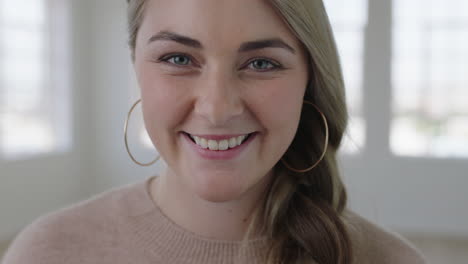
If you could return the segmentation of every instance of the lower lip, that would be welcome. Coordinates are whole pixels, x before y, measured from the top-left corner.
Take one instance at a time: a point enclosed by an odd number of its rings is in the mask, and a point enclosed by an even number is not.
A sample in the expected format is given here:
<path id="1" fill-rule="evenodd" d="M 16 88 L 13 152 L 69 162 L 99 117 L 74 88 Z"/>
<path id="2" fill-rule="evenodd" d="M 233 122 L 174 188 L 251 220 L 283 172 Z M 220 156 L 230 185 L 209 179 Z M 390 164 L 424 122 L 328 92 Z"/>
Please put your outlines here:
<path id="1" fill-rule="evenodd" d="M 233 159 L 239 156 L 256 137 L 258 133 L 256 132 L 250 136 L 247 140 L 240 145 L 230 149 L 217 151 L 213 150 L 205 149 L 193 142 L 189 136 L 185 133 L 181 133 L 188 143 L 191 148 L 203 158 L 213 160 L 226 160 Z"/>

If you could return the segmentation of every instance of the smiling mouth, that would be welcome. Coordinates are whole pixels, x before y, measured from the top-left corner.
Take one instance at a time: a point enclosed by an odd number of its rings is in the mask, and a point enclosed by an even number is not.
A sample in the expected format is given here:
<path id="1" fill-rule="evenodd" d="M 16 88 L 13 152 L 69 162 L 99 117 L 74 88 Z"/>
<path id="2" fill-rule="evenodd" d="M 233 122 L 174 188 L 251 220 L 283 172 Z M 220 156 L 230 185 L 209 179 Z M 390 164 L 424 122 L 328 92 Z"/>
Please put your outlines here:
<path id="1" fill-rule="evenodd" d="M 241 145 L 249 139 L 255 132 L 244 135 L 228 138 L 220 140 L 208 139 L 203 137 L 195 136 L 185 132 L 182 132 L 185 134 L 189 137 L 191 141 L 200 147 L 204 149 L 207 149 L 217 151 L 221 151 L 230 149 L 235 148 Z"/>

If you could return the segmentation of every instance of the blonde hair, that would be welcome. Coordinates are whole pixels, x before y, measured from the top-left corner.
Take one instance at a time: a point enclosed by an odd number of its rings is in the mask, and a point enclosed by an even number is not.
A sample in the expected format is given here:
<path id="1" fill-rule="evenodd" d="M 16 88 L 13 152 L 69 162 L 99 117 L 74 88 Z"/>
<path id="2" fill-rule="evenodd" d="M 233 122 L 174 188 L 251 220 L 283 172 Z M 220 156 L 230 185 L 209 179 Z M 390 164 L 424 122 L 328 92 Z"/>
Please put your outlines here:
<path id="1" fill-rule="evenodd" d="M 329 135 L 328 148 L 324 158 L 313 170 L 305 173 L 296 173 L 288 170 L 280 160 L 274 167 L 276 175 L 265 197 L 262 208 L 258 210 L 251 225 L 250 230 L 268 235 L 272 239 L 267 257 L 268 264 L 286 263 L 315 263 L 345 264 L 352 263 L 352 250 L 351 241 L 344 220 L 343 214 L 347 201 L 346 191 L 341 179 L 336 158 L 336 153 L 340 146 L 347 127 L 348 117 L 342 73 L 335 42 L 327 15 L 322 0 L 268 0 L 300 41 L 308 54 L 309 68 L 309 80 L 304 99 L 313 102 L 328 119 Z M 323 150 L 324 135 L 322 122 L 318 113 L 313 108 L 304 104 L 297 133 L 291 145 L 282 157 L 295 168 L 306 168 L 318 160 Z M 128 0 L 129 45 L 134 59 L 136 37 L 143 18 L 146 0 Z"/>

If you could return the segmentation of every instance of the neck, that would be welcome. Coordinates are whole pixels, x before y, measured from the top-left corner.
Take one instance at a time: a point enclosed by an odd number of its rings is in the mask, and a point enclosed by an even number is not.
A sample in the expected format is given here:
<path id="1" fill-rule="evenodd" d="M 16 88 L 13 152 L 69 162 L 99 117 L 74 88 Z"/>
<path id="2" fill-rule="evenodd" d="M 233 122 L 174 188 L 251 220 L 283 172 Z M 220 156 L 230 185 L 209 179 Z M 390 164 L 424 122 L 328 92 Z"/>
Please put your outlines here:
<path id="1" fill-rule="evenodd" d="M 207 238 L 223 240 L 242 240 L 247 230 L 252 219 L 253 214 L 260 205 L 268 184 L 267 183 L 270 177 L 264 177 L 262 181 L 258 183 L 247 191 L 239 198 L 231 201 L 221 202 L 213 202 L 205 200 L 195 194 L 176 181 L 176 178 L 168 170 L 151 183 L 150 191 L 154 201 L 164 214 L 176 224 L 189 231 L 196 234 Z"/>

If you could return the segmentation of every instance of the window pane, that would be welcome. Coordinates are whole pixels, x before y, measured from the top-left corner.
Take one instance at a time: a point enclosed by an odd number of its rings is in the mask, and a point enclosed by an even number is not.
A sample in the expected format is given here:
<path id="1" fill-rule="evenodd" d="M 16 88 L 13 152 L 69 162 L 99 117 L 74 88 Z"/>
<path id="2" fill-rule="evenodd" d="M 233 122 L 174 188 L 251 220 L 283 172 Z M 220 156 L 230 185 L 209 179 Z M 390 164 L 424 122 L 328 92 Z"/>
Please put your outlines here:
<path id="1" fill-rule="evenodd" d="M 345 81 L 348 107 L 350 112 L 350 120 L 349 129 L 344 140 L 342 151 L 345 153 L 356 153 L 363 147 L 365 138 L 365 123 L 363 117 L 362 106 L 363 46 L 364 28 L 367 23 L 367 0 L 324 0 L 331 22 L 339 52 Z"/>
<path id="2" fill-rule="evenodd" d="M 3 29 L 0 32 L 0 37 L 1 45 L 2 49 L 9 52 L 2 53 L 2 57 L 16 59 L 16 58 L 25 59 L 41 59 L 45 55 L 46 49 L 46 38 L 44 30 L 40 28 L 35 29 L 31 27 L 29 28 L 15 28 L 4 25 Z"/>
<path id="3" fill-rule="evenodd" d="M 51 152 L 54 147 L 53 128 L 48 120 L 43 120 L 43 116 L 36 116 L 32 113 L 28 114 L 22 114 L 10 113 L 6 112 L 0 120 L 2 139 L 1 143 L 4 154 L 10 159 L 15 159 L 21 156 L 40 153 Z"/>
<path id="4" fill-rule="evenodd" d="M 0 0 L 0 17 L 1 21 L 0 23 L 10 25 L 40 25 L 45 23 L 45 0 Z"/>
<path id="5" fill-rule="evenodd" d="M 64 42 L 57 39 L 57 24 L 63 25 L 65 20 L 60 19 L 65 14 L 48 14 L 52 8 L 51 3 L 63 4 L 63 1 L 34 0 L 0 0 L 0 143 L 0 153 L 4 159 L 18 159 L 22 157 L 64 149 L 68 148 L 69 140 L 69 135 L 63 132 L 68 130 L 67 121 L 63 118 L 70 118 L 63 113 L 68 113 L 69 100 L 65 97 L 66 81 L 65 58 L 57 58 L 58 51 L 63 51 L 63 47 L 59 44 Z M 55 67 L 55 65 L 61 65 L 60 69 Z"/>
<path id="6" fill-rule="evenodd" d="M 20 30 L 5 26 L 4 30 L 0 31 L 0 38 L 1 46 L 3 51 L 1 59 L 0 76 L 4 88 L 3 93 L 4 98 L 3 104 L 9 112 L 28 111 L 35 110 L 40 112 L 41 97 L 46 96 L 47 91 L 43 90 L 49 82 L 48 77 L 49 64 L 45 64 L 47 61 L 47 57 L 45 43 L 46 35 L 43 31 L 25 30 Z"/>
<path id="7" fill-rule="evenodd" d="M 394 24 L 393 93 L 393 117 L 391 127 L 391 149 L 396 155 L 446 157 L 468 157 L 468 48 L 468 1 L 462 0 L 435 0 L 429 1 L 417 0 L 411 1 L 395 0 Z"/>

